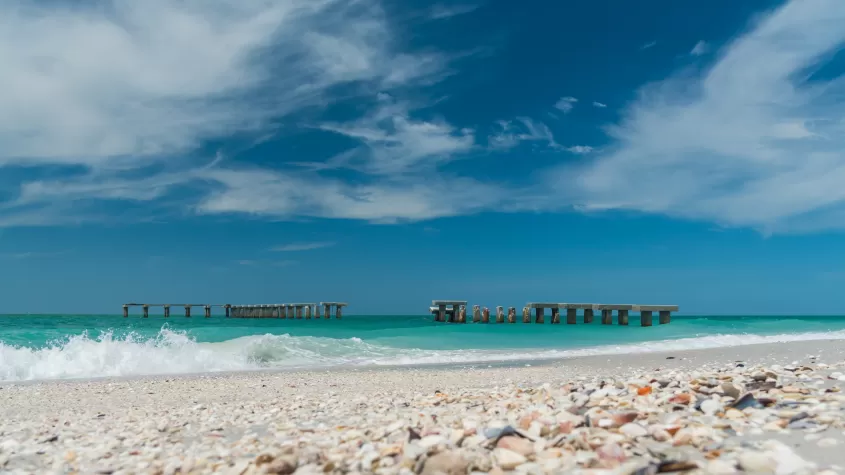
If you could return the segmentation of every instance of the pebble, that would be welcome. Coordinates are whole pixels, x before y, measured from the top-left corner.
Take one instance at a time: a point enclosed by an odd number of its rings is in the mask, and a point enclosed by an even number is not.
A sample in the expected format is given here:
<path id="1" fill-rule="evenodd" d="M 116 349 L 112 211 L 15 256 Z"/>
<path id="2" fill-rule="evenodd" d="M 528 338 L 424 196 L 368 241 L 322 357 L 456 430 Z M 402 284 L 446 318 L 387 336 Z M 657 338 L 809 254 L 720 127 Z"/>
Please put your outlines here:
<path id="1" fill-rule="evenodd" d="M 501 448 L 496 448 L 493 452 L 493 458 L 496 464 L 501 468 L 505 470 L 511 470 L 522 464 L 527 462 L 527 458 L 520 454 L 510 450 Z"/>
<path id="2" fill-rule="evenodd" d="M 620 427 L 619 431 L 624 434 L 631 438 L 641 437 L 647 435 L 648 433 L 647 429 L 639 424 L 633 423 L 628 423 Z"/>

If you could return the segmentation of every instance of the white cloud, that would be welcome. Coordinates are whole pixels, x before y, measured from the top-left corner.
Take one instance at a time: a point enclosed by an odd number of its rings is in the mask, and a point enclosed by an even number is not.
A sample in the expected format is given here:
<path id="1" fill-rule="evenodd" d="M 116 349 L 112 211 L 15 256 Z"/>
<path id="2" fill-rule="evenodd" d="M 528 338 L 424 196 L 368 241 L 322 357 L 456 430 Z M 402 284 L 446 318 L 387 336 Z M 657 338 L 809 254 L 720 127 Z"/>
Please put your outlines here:
<path id="1" fill-rule="evenodd" d="M 729 45 L 715 63 L 698 77 L 682 75 L 644 88 L 621 123 L 609 129 L 616 145 L 577 168 L 562 167 L 556 179 L 576 183 L 566 200 L 590 209 L 628 209 L 712 221 L 727 226 L 751 226 L 771 232 L 842 228 L 845 212 L 845 154 L 845 82 L 842 76 L 830 78 L 813 77 L 811 73 L 845 45 L 845 4 L 837 0 L 795 0 L 784 5 Z"/>
<path id="2" fill-rule="evenodd" d="M 640 50 L 644 50 L 649 49 L 653 47 L 657 44 L 657 41 L 651 41 L 642 45 L 641 44 Z"/>
<path id="3" fill-rule="evenodd" d="M 593 147 L 589 146 L 578 145 L 576 146 L 567 147 L 566 150 L 572 153 L 581 155 L 590 153 L 594 150 Z"/>
<path id="4" fill-rule="evenodd" d="M 311 217 L 355 219 L 379 223 L 394 223 L 400 221 L 418 221 L 440 217 L 461 215 L 495 207 L 504 200 L 499 188 L 470 179 L 456 176 L 440 175 L 432 177 L 385 177 L 368 183 L 348 183 L 315 175 L 290 175 L 262 170 L 233 170 L 216 169 L 205 171 L 205 178 L 218 184 L 215 191 L 197 205 L 197 212 L 204 214 L 241 213 L 285 219 L 303 216 Z"/>
<path id="5" fill-rule="evenodd" d="M 472 130 L 456 128 L 442 120 L 416 118 L 410 107 L 391 98 L 406 87 L 428 85 L 444 77 L 447 58 L 433 50 L 419 53 L 404 50 L 378 0 L 294 0 L 283 2 L 231 0 L 105 0 L 94 5 L 23 0 L 0 5 L 0 54 L 4 59 L 4 74 L 0 75 L 0 143 L 0 168 L 21 164 L 31 171 L 19 185 L 18 195 L 0 202 L 0 226 L 67 224 L 117 218 L 102 208 L 102 202 L 117 201 L 143 204 L 150 214 L 165 207 L 175 214 L 208 191 L 208 182 L 224 190 L 200 199 L 195 209 L 208 213 L 215 210 L 257 212 L 265 205 L 271 215 L 302 214 L 346 217 L 344 208 L 360 219 L 381 219 L 376 207 L 359 204 L 380 195 L 422 200 L 432 194 L 422 191 L 416 194 L 389 180 L 385 187 L 327 180 L 316 173 L 358 159 L 357 169 L 367 174 L 401 174 L 409 170 L 430 169 L 475 145 Z M 360 141 L 363 148 L 337 156 L 337 161 L 299 175 L 270 170 L 232 171 L 217 163 L 209 167 L 197 162 L 198 147 L 207 141 L 239 135 L 270 137 L 282 119 L 312 108 L 352 97 L 374 96 L 380 91 L 380 107 L 357 121 L 333 125 L 333 130 Z M 299 194 L 281 190 L 276 197 L 259 197 L 256 203 L 242 203 L 239 198 L 245 192 L 223 177 L 244 175 L 297 189 L 310 183 L 328 184 L 338 192 L 319 203 L 303 200 L 302 206 L 288 202 Z M 436 196 L 433 204 L 422 204 L 408 216 L 433 214 L 448 207 Z M 398 209 L 390 208 L 385 219 L 405 218 Z M 172 198 L 176 191 L 192 191 L 192 198 Z M 65 175 L 41 166 L 64 165 Z M 338 209 L 331 211 L 331 199 L 337 200 Z"/>
<path id="6" fill-rule="evenodd" d="M 555 104 L 554 107 L 560 110 L 564 113 L 570 112 L 574 107 L 575 103 L 577 103 L 579 99 L 569 96 L 560 98 Z"/>
<path id="7" fill-rule="evenodd" d="M 475 11 L 478 7 L 478 5 L 465 4 L 451 5 L 435 4 L 429 11 L 428 16 L 432 19 L 445 19 Z"/>
<path id="8" fill-rule="evenodd" d="M 294 252 L 312 250 L 334 246 L 336 242 L 320 241 L 315 242 L 299 242 L 276 246 L 271 249 L 272 251 L 281 252 Z"/>
<path id="9" fill-rule="evenodd" d="M 695 56 L 700 56 L 706 54 L 710 49 L 709 45 L 705 41 L 701 40 L 696 43 L 696 44 L 690 52 L 690 55 Z"/>
<path id="10" fill-rule="evenodd" d="M 606 108 L 607 106 L 606 104 L 599 102 L 595 101 L 591 104 L 595 107 L 600 108 Z"/>
<path id="11" fill-rule="evenodd" d="M 360 142 L 366 148 L 357 156 L 345 156 L 346 166 L 367 173 L 382 175 L 388 175 L 429 170 L 441 163 L 453 160 L 457 155 L 472 150 L 475 144 L 474 130 L 468 129 L 459 129 L 442 120 L 421 120 L 413 118 L 411 108 L 407 103 L 391 102 L 381 98 L 376 108 L 367 115 L 357 120 L 340 124 L 336 123 L 321 124 L 321 129 L 344 135 Z"/>
<path id="12" fill-rule="evenodd" d="M 495 150 L 506 150 L 514 147 L 518 145 L 522 142 L 536 142 L 543 143 L 550 148 L 559 148 L 559 144 L 555 141 L 554 135 L 546 124 L 527 117 L 518 117 L 515 121 L 497 121 L 495 126 L 496 131 L 488 136 L 488 148 Z"/>

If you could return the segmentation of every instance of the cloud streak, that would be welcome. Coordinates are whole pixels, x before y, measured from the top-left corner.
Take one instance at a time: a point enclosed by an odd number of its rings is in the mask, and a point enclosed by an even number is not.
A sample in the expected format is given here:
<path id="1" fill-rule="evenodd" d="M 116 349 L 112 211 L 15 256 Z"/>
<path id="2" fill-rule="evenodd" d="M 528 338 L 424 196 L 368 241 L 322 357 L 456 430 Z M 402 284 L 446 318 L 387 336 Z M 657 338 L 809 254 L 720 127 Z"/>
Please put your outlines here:
<path id="1" fill-rule="evenodd" d="M 334 246 L 337 243 L 328 241 L 318 241 L 314 242 L 308 242 L 292 243 L 273 247 L 271 250 L 277 252 L 295 252 L 312 250 L 330 247 Z"/>

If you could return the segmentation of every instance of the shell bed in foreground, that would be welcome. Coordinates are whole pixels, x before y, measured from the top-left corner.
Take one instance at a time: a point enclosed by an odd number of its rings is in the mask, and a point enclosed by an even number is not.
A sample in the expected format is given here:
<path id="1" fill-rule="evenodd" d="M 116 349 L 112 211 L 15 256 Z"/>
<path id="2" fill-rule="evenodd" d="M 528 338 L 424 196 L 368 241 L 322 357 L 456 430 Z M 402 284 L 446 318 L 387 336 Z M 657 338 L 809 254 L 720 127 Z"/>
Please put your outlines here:
<path id="1" fill-rule="evenodd" d="M 236 393 L 228 403 L 172 405 L 152 414 L 131 409 L 130 400 L 124 412 L 101 414 L 73 410 L 61 418 L 0 423 L 0 467 L 10 473 L 246 473 L 376 473 L 380 474 L 563 473 L 621 474 L 688 473 L 768 473 L 787 474 L 842 473 L 836 461 L 845 459 L 845 446 L 838 446 L 845 424 L 845 396 L 837 388 L 845 379 L 842 363 L 757 367 L 732 364 L 721 369 L 700 372 L 662 371 L 615 379 L 587 378 L 536 387 L 511 386 L 480 390 L 378 393 L 378 397 L 333 393 L 320 398 L 296 397 L 239 403 Z M 775 436 L 787 434 L 829 451 L 827 460 L 805 460 Z"/>

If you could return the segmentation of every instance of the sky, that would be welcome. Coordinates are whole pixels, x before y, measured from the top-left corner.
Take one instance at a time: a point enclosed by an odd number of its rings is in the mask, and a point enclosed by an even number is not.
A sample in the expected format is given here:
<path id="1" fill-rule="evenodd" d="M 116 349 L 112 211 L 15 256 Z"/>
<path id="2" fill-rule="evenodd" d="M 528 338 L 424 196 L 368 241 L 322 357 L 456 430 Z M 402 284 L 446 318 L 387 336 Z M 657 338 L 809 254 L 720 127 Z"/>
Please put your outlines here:
<path id="1" fill-rule="evenodd" d="M 0 3 L 0 241 L 0 313 L 117 313 L 126 301 L 252 304 L 303 301 L 348 301 L 347 314 L 424 314 L 432 299 L 460 299 L 484 306 L 522 307 L 528 301 L 677 304 L 685 314 L 843 314 L 840 292 L 845 285 L 845 5 L 839 0 L 676 2 L 494 0 L 450 2 L 355 0 L 83 0 L 15 0 Z"/>

